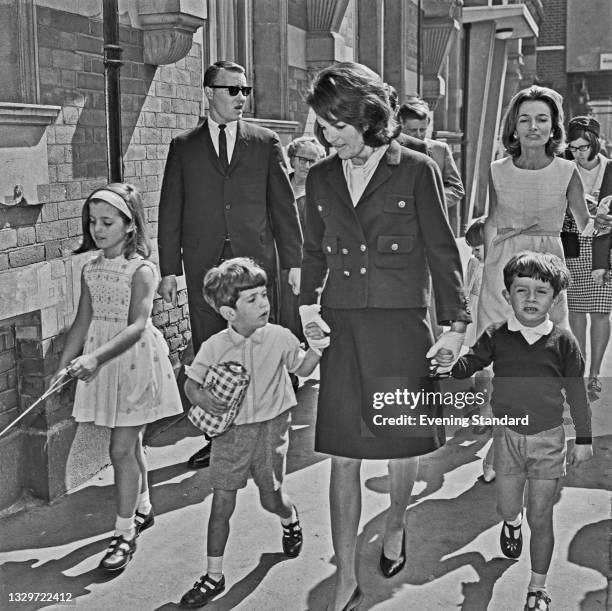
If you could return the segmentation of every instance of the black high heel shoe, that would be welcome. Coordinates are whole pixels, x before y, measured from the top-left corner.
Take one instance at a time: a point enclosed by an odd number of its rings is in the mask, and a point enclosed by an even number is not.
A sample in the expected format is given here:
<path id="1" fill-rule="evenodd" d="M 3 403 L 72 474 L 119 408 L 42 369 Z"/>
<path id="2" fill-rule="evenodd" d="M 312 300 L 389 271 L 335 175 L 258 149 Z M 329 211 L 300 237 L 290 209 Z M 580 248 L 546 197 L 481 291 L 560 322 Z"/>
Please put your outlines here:
<path id="1" fill-rule="evenodd" d="M 406 561 L 405 538 L 405 531 L 404 529 L 402 539 L 402 550 L 401 555 L 398 559 L 392 560 L 386 557 L 384 551 L 384 540 L 383 543 L 383 547 L 381 551 L 380 562 L 379 562 L 382 573 L 387 578 L 391 578 L 403 569 Z"/>

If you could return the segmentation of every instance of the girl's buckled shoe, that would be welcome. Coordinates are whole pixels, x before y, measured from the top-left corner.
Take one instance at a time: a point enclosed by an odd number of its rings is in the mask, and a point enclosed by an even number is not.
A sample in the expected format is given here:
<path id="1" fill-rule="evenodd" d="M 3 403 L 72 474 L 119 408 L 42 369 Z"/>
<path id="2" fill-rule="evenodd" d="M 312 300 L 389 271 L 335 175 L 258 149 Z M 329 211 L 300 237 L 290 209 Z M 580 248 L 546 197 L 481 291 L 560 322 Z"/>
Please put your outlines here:
<path id="1" fill-rule="evenodd" d="M 136 549 L 136 537 L 130 540 L 126 540 L 123 536 L 114 536 L 111 540 L 109 546 L 105 555 L 100 562 L 99 567 L 106 570 L 114 571 L 123 569 L 131 560 Z"/>

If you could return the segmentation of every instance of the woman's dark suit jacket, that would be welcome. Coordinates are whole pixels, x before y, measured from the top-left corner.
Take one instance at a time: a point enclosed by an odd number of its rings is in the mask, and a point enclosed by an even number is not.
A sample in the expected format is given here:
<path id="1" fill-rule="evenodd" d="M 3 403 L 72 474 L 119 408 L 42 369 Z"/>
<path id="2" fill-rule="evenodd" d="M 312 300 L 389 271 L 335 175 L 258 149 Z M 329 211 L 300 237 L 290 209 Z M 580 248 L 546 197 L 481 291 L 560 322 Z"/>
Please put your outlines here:
<path id="1" fill-rule="evenodd" d="M 435 288 L 436 306 L 439 321 L 470 321 L 464 297 L 460 256 L 444 211 L 444 193 L 440 173 L 434 161 L 425 155 L 406 149 L 393 140 L 356 206 L 352 203 L 342 169 L 342 161 L 336 156 L 326 158 L 313 166 L 307 176 L 306 197 L 304 257 L 302 271 L 301 303 L 316 303 L 316 288 L 322 285 L 327 269 L 330 273 L 320 303 L 331 308 L 427 308 L 430 300 L 430 273 Z"/>

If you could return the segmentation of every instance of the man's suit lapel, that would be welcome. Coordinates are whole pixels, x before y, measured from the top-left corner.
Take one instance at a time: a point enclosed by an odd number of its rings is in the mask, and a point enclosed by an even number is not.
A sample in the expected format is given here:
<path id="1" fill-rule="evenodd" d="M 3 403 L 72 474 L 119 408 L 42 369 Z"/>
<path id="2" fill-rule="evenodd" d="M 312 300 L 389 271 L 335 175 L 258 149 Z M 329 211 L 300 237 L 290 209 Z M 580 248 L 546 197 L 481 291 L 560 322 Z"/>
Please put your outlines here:
<path id="1" fill-rule="evenodd" d="M 241 158 L 244 154 L 247 148 L 247 144 L 249 139 L 248 127 L 246 123 L 240 120 L 237 122 L 237 129 L 236 140 L 228 172 L 231 173 L 238 164 Z"/>

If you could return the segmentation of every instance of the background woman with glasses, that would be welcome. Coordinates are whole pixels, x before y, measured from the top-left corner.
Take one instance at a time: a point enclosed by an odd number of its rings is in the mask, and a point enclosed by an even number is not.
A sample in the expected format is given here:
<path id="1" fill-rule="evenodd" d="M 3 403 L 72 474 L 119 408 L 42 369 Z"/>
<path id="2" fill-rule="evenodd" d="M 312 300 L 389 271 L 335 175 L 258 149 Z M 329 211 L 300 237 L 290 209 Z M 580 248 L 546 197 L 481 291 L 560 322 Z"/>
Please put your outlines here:
<path id="1" fill-rule="evenodd" d="M 591 401 L 597 399 L 602 388 L 598 375 L 610 335 L 610 323 L 609 316 L 612 309 L 612 286 L 607 277 L 610 267 L 609 235 L 598 238 L 580 236 L 573 216 L 567 213 L 563 229 L 568 237 L 565 241 L 566 259 L 573 280 L 567 292 L 570 326 L 578 341 L 584 356 L 589 359 L 589 374 L 588 390 Z M 607 214 L 612 193 L 612 162 L 600 153 L 600 125 L 593 117 L 578 116 L 569 121 L 567 135 L 567 157 L 574 160 L 585 188 L 585 195 L 589 212 L 593 215 L 597 214 L 598 203 L 603 202 Z M 593 265 L 593 248 L 599 244 L 601 253 Z M 587 350 L 587 319 L 590 319 L 590 354 Z M 591 270 L 600 267 L 593 275 Z"/>

